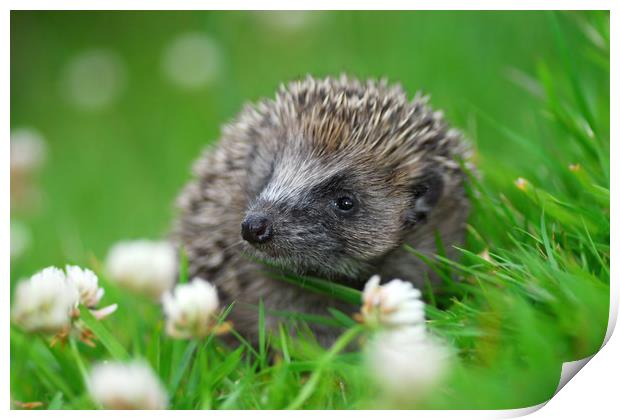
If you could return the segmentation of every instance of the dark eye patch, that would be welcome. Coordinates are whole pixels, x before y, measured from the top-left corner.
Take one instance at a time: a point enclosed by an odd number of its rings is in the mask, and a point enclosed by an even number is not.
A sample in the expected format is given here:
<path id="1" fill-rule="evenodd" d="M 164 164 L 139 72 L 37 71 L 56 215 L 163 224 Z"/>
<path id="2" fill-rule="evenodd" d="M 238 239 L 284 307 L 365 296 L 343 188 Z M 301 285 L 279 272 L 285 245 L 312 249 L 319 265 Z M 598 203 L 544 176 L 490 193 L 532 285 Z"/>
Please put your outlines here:
<path id="1" fill-rule="evenodd" d="M 346 189 L 350 182 L 344 174 L 339 173 L 334 175 L 319 183 L 314 186 L 310 189 L 310 195 L 313 197 L 320 198 L 333 195 L 335 193 Z"/>

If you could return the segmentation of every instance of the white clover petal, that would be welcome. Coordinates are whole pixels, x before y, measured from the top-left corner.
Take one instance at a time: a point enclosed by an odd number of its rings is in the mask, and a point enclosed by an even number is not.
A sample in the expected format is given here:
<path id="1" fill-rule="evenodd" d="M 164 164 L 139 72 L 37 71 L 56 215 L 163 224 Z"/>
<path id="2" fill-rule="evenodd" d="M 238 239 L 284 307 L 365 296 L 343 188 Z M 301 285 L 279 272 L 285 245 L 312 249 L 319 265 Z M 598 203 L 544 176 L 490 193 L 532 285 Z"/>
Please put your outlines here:
<path id="1" fill-rule="evenodd" d="M 167 408 L 168 397 L 165 389 L 160 380 L 147 363 L 140 361 L 134 361 L 127 363 L 118 362 L 100 363 L 91 370 L 87 383 L 89 392 L 94 401 L 106 409 L 148 409 L 152 410 L 163 409 Z"/>
<path id="2" fill-rule="evenodd" d="M 25 330 L 33 332 L 56 333 L 61 331 L 70 325 L 72 312 L 77 305 L 79 297 L 76 287 L 66 279 L 65 272 L 55 267 L 48 267 L 35 274 L 29 279 L 20 281 L 16 289 L 13 302 L 12 317 L 15 323 L 19 325 Z"/>
<path id="3" fill-rule="evenodd" d="M 175 287 L 173 291 L 169 291 L 164 294 L 162 298 L 163 309 L 166 317 L 166 329 L 169 335 L 176 338 L 199 338 L 208 334 L 215 323 L 217 313 L 219 306 L 219 301 L 216 287 L 201 278 L 196 278 L 188 284 L 180 284 Z"/>
<path id="4" fill-rule="evenodd" d="M 388 317 L 383 317 L 388 321 L 390 325 L 398 326 L 402 325 L 405 326 L 409 325 L 422 324 L 425 316 L 424 310 L 412 309 L 414 310 L 400 310 L 392 314 Z"/>
<path id="5" fill-rule="evenodd" d="M 365 285 L 363 290 L 363 294 L 365 295 L 370 293 L 374 293 L 376 291 L 380 284 L 380 276 L 375 274 L 376 275 L 371 276 L 370 278 Z"/>
<path id="6" fill-rule="evenodd" d="M 398 279 L 394 279 L 383 286 L 382 298 L 382 304 L 388 307 L 393 307 L 398 306 L 410 300 L 420 299 L 421 295 L 420 291 L 414 288 L 412 284 Z"/>
<path id="7" fill-rule="evenodd" d="M 111 248 L 106 259 L 106 271 L 111 281 L 136 292 L 144 294 L 155 299 L 159 299 L 163 293 L 174 285 L 177 267 L 175 250 L 170 243 L 162 241 L 136 240 L 120 242 Z"/>
<path id="8" fill-rule="evenodd" d="M 106 307 L 94 310 L 91 310 L 91 312 L 95 318 L 99 320 L 103 319 L 111 314 L 117 310 L 118 306 L 117 304 L 113 304 Z"/>
<path id="9" fill-rule="evenodd" d="M 101 299 L 104 293 L 104 289 L 99 287 L 98 286 L 98 278 L 95 273 L 88 269 L 83 269 L 77 266 L 67 265 L 65 269 L 68 281 L 74 284 L 79 293 L 79 299 L 81 304 L 87 307 L 93 307 L 97 305 Z"/>

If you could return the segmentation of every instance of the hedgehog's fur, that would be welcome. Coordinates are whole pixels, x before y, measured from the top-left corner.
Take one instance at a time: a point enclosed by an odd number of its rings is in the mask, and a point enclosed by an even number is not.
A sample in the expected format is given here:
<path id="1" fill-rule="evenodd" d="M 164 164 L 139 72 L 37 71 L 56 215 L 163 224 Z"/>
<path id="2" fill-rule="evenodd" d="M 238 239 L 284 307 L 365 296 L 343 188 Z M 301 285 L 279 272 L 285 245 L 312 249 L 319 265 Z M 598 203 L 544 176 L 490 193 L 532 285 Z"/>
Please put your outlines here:
<path id="1" fill-rule="evenodd" d="M 318 80 L 310 77 L 280 88 L 274 100 L 263 100 L 254 106 L 248 105 L 232 123 L 224 127 L 222 137 L 216 147 L 206 150 L 194 167 L 194 179 L 188 183 L 178 200 L 179 213 L 173 237 L 187 252 L 190 276 L 202 277 L 216 284 L 224 303 L 235 302 L 231 317 L 236 329 L 253 341 L 257 337 L 257 304 L 261 298 L 268 310 L 286 310 L 304 313 L 325 314 L 329 306 L 352 313 L 355 308 L 272 278 L 256 259 L 267 260 L 288 271 L 321 277 L 361 289 L 370 274 L 380 273 L 385 281 L 399 276 L 421 287 L 427 277 L 436 280 L 420 260 L 401 246 L 404 242 L 428 256 L 435 253 L 437 231 L 449 255 L 462 240 L 469 206 L 464 191 L 464 175 L 459 161 L 467 161 L 469 150 L 460 133 L 448 127 L 439 112 L 434 112 L 427 104 L 427 98 L 418 95 L 410 102 L 400 86 L 374 81 L 362 82 L 343 77 Z M 273 240 L 254 248 L 240 237 L 240 225 L 247 214 L 259 211 L 273 216 Z M 331 205 L 343 190 L 354 196 L 359 209 L 350 217 L 339 216 Z M 331 342 L 336 331 L 318 326 L 314 331 L 323 343 Z M 278 318 L 267 316 L 268 327 L 276 325 Z"/>

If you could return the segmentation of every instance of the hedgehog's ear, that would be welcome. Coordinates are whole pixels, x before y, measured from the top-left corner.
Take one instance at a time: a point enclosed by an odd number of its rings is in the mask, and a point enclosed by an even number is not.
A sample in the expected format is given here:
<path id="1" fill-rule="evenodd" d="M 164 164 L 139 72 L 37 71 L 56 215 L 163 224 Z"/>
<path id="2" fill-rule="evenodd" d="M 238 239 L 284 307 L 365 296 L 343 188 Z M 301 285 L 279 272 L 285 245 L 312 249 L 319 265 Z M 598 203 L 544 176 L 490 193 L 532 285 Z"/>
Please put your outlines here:
<path id="1" fill-rule="evenodd" d="M 412 202 L 405 215 L 405 222 L 408 227 L 411 227 L 418 223 L 426 221 L 429 214 L 439 200 L 442 194 L 444 185 L 443 180 L 439 172 L 433 169 L 428 169 L 422 177 L 416 178 L 410 189 Z"/>

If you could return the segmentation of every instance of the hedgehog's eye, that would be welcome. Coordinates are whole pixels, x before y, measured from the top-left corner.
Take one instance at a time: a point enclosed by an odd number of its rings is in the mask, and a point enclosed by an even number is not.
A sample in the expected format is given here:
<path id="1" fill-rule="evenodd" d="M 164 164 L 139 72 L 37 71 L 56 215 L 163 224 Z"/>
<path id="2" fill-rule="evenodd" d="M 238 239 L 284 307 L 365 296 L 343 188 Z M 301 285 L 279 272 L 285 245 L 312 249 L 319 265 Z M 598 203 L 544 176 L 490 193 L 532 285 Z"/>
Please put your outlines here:
<path id="1" fill-rule="evenodd" d="M 346 196 L 341 196 L 336 199 L 334 203 L 336 207 L 340 212 L 345 213 L 350 213 L 354 210 L 356 206 L 356 202 L 355 201 L 352 197 L 348 196 L 344 195 Z"/>

